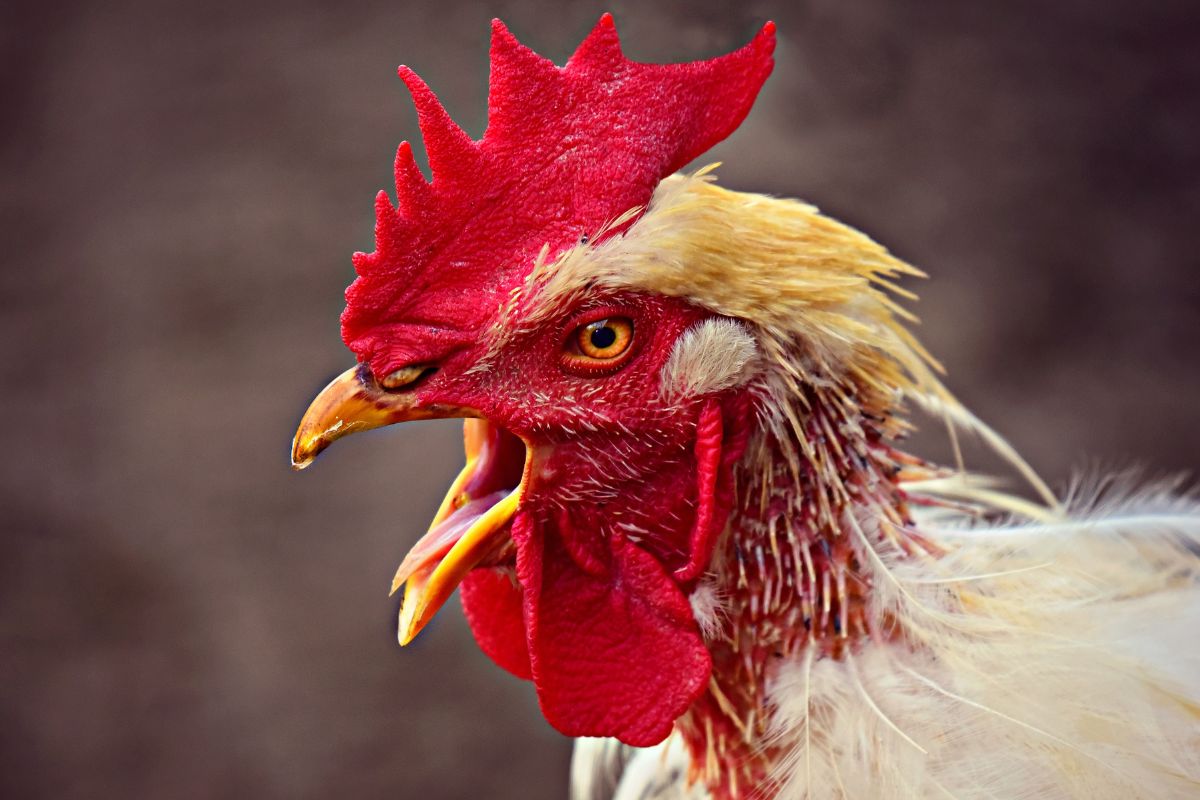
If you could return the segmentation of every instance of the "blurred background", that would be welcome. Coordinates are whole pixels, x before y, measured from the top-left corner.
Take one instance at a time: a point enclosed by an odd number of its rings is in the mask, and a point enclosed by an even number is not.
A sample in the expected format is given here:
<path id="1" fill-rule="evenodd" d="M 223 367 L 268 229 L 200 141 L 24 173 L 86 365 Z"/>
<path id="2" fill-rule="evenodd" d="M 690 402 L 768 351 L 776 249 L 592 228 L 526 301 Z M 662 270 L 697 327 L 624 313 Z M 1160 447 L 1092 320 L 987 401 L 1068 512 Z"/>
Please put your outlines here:
<path id="1" fill-rule="evenodd" d="M 1188 0 L 1137 3 L 782 0 L 778 2 L 533 2 L 228 3 L 200 0 L 8 3 L 0 11 L 0 254 L 0 413 L 7 421 L 0 484 L 3 553 L 0 557 L 0 796 L 19 798 L 563 798 L 569 745 L 541 720 L 530 688 L 485 661 L 453 606 L 407 650 L 397 648 L 389 580 L 402 555 L 423 531 L 462 458 L 457 423 L 422 423 L 345 440 L 303 475 L 291 474 L 286 454 L 298 415 L 326 380 L 350 364 L 336 325 L 353 249 L 371 250 L 373 193 L 387 186 L 396 143 L 416 136 L 415 116 L 394 70 L 401 61 L 417 68 L 473 136 L 484 130 L 489 19 L 500 15 L 522 40 L 561 63 L 605 8 L 614 12 L 629 56 L 644 61 L 693 60 L 730 51 L 772 17 L 781 34 L 776 71 L 746 124 L 705 160 L 721 160 L 724 185 L 804 198 L 866 231 L 932 275 L 919 286 L 923 339 L 946 362 L 951 387 L 1059 486 L 1079 464 L 1145 462 L 1164 472 L 1196 468 L 1200 451 L 1200 249 L 1200 7 Z"/>

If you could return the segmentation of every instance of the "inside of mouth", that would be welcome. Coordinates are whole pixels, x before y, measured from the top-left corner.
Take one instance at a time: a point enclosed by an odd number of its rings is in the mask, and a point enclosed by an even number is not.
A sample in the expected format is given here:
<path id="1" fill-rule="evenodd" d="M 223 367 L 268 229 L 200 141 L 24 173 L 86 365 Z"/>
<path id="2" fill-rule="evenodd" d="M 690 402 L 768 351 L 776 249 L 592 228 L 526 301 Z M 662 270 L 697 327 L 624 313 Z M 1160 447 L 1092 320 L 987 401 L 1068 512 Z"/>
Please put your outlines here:
<path id="1" fill-rule="evenodd" d="M 474 459 L 469 476 L 455 488 L 455 496 L 449 499 L 450 513 L 436 523 L 407 554 L 396 575 L 392 590 L 421 570 L 429 570 L 444 557 L 463 536 L 489 509 L 520 488 L 525 469 L 526 447 L 523 440 L 487 420 L 467 419 L 465 435 L 469 463 L 474 450 Z"/>
<path id="2" fill-rule="evenodd" d="M 466 435 L 476 439 L 479 450 L 473 475 L 464 488 L 464 494 L 473 500 L 502 491 L 501 497 L 519 488 L 524 473 L 526 457 L 526 446 L 521 439 L 487 420 L 467 420 L 466 425 L 475 427 Z"/>

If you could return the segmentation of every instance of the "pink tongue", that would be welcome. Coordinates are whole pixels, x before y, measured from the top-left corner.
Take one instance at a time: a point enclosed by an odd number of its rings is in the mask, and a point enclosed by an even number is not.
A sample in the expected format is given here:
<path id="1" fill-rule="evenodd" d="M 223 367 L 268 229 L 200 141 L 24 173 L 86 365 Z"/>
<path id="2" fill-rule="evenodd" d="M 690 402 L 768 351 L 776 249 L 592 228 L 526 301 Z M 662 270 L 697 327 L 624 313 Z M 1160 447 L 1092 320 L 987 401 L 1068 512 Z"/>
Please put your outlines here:
<path id="1" fill-rule="evenodd" d="M 413 547 L 408 553 L 401 564 L 394 580 L 396 586 L 407 580 L 422 567 L 434 565 L 442 559 L 462 537 L 475 521 L 506 496 L 510 490 L 499 490 L 488 495 L 470 501 L 428 531 Z"/>

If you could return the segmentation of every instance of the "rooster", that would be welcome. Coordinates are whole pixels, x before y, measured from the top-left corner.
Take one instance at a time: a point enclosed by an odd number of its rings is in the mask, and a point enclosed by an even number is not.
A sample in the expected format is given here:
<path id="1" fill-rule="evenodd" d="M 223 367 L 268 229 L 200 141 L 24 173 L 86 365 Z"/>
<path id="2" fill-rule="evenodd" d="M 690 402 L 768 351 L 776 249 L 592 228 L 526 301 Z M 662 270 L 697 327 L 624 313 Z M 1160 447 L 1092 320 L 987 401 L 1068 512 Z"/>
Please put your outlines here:
<path id="1" fill-rule="evenodd" d="M 358 363 L 323 389 L 301 420 L 291 458 L 298 469 L 343 435 L 407 420 L 463 417 L 466 461 L 425 535 L 402 561 L 392 587 L 403 588 L 398 641 L 410 643 L 457 588 L 477 644 L 502 668 L 534 683 L 545 719 L 577 742 L 571 780 L 574 798 L 1183 798 L 1200 794 L 1200 506 L 1168 485 L 1134 488 L 1095 480 L 1058 499 L 1007 444 L 956 401 L 941 382 L 939 365 L 909 332 L 904 279 L 922 274 L 864 235 L 797 201 L 726 190 L 710 168 L 678 172 L 739 126 L 773 67 L 774 27 L 769 22 L 744 48 L 710 61 L 656 66 L 627 60 L 606 14 L 562 68 L 521 45 L 499 21 L 493 22 L 488 128 L 477 142 L 456 125 L 415 72 L 399 68 L 416 106 L 433 178 L 426 181 L 405 142 L 395 160 L 397 207 L 383 191 L 376 198 L 375 252 L 356 255 L 341 332 Z M 1032 489 L 1010 494 L 960 467 L 942 468 L 900 449 L 914 411 L 945 422 L 953 442 L 963 433 L 983 439 Z"/>

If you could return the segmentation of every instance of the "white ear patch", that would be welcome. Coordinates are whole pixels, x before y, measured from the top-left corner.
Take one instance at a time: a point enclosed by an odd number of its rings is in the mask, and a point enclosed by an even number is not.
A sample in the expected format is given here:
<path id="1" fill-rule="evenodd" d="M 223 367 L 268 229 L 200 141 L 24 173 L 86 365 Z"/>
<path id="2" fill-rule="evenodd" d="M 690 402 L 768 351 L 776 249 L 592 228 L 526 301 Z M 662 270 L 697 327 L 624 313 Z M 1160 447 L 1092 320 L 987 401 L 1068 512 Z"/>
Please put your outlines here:
<path id="1" fill-rule="evenodd" d="M 671 400 L 718 391 L 737 385 L 745 380 L 745 367 L 757 351 L 755 340 L 742 324 L 732 319 L 715 317 L 704 320 L 685 331 L 677 340 L 663 368 L 661 390 L 664 396 Z"/>

